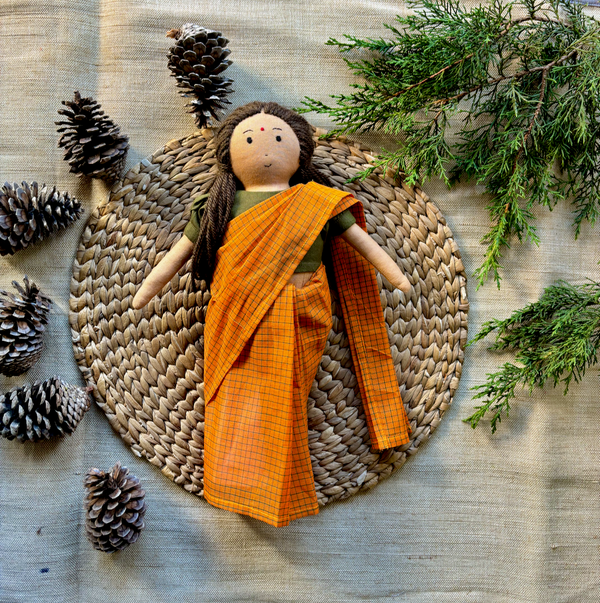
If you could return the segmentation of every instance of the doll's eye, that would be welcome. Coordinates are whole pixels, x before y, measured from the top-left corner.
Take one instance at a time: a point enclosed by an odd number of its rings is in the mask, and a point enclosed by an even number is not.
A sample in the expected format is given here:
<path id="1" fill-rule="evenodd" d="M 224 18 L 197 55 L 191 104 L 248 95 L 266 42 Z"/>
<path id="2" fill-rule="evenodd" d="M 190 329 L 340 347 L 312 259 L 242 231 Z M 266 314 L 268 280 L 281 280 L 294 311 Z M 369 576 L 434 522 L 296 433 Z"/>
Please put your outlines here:
<path id="1" fill-rule="evenodd" d="M 281 142 L 282 139 L 280 135 L 277 135 L 276 137 L 276 141 L 279 142 Z"/>
<path id="2" fill-rule="evenodd" d="M 247 141 L 249 145 L 250 144 L 252 143 L 252 139 L 251 137 L 247 137 Z"/>

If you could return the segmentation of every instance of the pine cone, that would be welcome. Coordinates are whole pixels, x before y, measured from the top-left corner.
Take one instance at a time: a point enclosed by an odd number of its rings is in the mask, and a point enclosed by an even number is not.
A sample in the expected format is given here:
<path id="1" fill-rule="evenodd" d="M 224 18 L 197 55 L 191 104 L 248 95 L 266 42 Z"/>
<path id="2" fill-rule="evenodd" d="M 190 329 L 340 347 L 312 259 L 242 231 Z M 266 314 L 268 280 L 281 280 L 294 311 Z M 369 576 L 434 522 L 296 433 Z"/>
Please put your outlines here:
<path id="1" fill-rule="evenodd" d="M 88 390 L 67 384 L 59 377 L 56 376 L 43 382 L 36 382 L 31 386 L 13 389 L 0 398 L 0 435 L 10 440 L 30 441 L 35 442 L 41 440 L 72 433 L 75 429 L 90 406 Z"/>
<path id="2" fill-rule="evenodd" d="M 137 541 L 141 531 L 145 526 L 143 519 L 146 511 L 146 504 L 144 500 L 145 493 L 140 485 L 140 481 L 135 475 L 128 475 L 129 471 L 118 462 L 109 473 L 93 468 L 89 470 L 84 481 L 84 485 L 89 491 L 85 499 L 86 519 L 86 532 L 88 538 L 96 549 L 107 553 L 112 553 L 124 549 L 131 544 Z"/>
<path id="3" fill-rule="evenodd" d="M 42 337 L 48 322 L 49 311 L 52 304 L 51 299 L 42 293 L 35 283 L 30 283 L 26 275 L 24 279 L 25 286 L 24 290 L 15 280 L 13 284 L 19 293 L 16 295 L 0 289 L 0 373 L 9 376 L 20 375 L 32 367 L 39 358 L 43 349 L 43 342 Z"/>
<path id="4" fill-rule="evenodd" d="M 89 176 L 106 180 L 110 182 L 116 180 L 121 174 L 129 146 L 128 137 L 120 132 L 120 128 L 102 111 L 99 103 L 90 97 L 82 98 L 77 90 L 74 94 L 74 101 L 61 101 L 68 108 L 59 110 L 59 114 L 66 116 L 67 120 L 54 123 L 61 126 L 57 131 L 64 132 L 61 136 L 58 145 L 65 148 L 64 158 L 71 166 L 70 171 L 81 176 Z"/>
<path id="5" fill-rule="evenodd" d="M 177 86 L 184 89 L 180 94 L 185 97 L 195 97 L 188 106 L 195 115 L 196 124 L 200 128 L 206 127 L 211 116 L 216 120 L 224 109 L 224 104 L 232 104 L 225 97 L 232 92 L 231 85 L 233 80 L 219 76 L 231 63 L 227 58 L 231 51 L 225 47 L 229 41 L 219 32 L 207 29 L 192 23 L 186 23 L 179 29 L 174 29 L 167 32 L 167 36 L 175 39 L 176 43 L 168 52 L 168 65 L 177 81 Z"/>
<path id="6" fill-rule="evenodd" d="M 37 182 L 28 183 L 22 182 L 20 188 L 16 183 L 11 186 L 7 181 L 0 190 L 0 255 L 11 255 L 20 250 L 32 245 L 58 230 L 69 225 L 83 213 L 80 202 L 65 192 L 61 193 L 55 187 L 49 188 L 45 184 L 39 189 Z"/>

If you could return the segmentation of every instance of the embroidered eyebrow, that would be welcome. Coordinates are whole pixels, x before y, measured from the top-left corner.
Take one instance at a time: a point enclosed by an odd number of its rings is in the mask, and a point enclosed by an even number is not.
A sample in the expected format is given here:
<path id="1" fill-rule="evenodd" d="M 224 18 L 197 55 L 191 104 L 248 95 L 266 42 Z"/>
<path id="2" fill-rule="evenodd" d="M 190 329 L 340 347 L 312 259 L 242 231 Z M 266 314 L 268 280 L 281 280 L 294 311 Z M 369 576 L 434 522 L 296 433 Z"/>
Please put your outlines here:
<path id="1" fill-rule="evenodd" d="M 277 130 L 282 131 L 282 129 L 280 128 L 274 127 L 273 130 Z"/>
<path id="2" fill-rule="evenodd" d="M 251 129 L 249 129 L 245 131 L 242 133 L 253 132 L 253 130 Z"/>

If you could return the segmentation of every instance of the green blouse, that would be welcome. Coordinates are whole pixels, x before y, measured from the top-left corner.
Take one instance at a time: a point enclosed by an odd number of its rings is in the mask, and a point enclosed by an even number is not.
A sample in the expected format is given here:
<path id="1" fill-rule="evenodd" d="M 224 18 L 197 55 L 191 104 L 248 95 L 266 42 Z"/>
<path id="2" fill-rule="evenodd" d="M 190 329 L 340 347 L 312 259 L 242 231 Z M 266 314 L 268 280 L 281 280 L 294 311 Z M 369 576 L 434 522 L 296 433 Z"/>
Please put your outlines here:
<path id="1" fill-rule="evenodd" d="M 324 247 L 329 236 L 339 236 L 357 221 L 348 209 L 330 219 L 325 226 L 294 272 L 315 272 L 321 264 Z M 231 214 L 231 219 L 276 194 L 281 191 L 270 192 L 238 190 L 235 196 Z M 183 232 L 191 242 L 195 243 L 199 234 L 201 219 L 208 193 L 195 198 L 192 204 L 190 220 Z"/>

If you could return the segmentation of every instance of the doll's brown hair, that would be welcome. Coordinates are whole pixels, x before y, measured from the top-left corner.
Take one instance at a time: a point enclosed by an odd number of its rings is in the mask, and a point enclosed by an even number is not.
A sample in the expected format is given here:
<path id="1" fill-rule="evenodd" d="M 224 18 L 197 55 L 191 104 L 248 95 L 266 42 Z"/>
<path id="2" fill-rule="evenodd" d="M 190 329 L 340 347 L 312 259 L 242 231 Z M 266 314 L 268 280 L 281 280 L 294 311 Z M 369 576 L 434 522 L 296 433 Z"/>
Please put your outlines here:
<path id="1" fill-rule="evenodd" d="M 225 119 L 215 136 L 215 142 L 218 173 L 212 186 L 201 221 L 199 235 L 194 247 L 192 259 L 192 277 L 196 287 L 202 279 L 209 285 L 214 272 L 217 251 L 221 245 L 230 216 L 237 187 L 237 181 L 232 170 L 230 154 L 230 142 L 234 129 L 245 119 L 261 112 L 279 117 L 289 125 L 297 136 L 300 146 L 299 170 L 290 178 L 290 186 L 314 181 L 327 186 L 331 185 L 329 179 L 315 168 L 312 162 L 315 145 L 312 137 L 313 133 L 310 124 L 298 114 L 276 103 L 254 101 L 236 109 Z"/>

